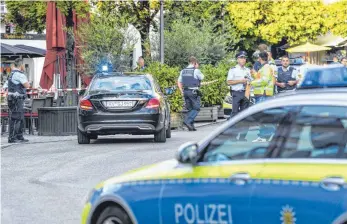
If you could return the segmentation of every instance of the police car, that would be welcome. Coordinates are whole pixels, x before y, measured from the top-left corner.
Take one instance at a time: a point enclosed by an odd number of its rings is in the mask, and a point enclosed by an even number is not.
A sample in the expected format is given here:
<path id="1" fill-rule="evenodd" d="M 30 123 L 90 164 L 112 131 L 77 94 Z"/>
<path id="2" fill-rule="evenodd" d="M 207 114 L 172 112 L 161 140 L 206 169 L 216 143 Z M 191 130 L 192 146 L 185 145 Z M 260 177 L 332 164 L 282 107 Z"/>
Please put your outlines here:
<path id="1" fill-rule="evenodd" d="M 289 95 L 259 103 L 236 115 L 204 139 L 197 143 L 186 143 L 179 148 L 175 159 L 141 168 L 110 179 L 98 185 L 90 192 L 83 211 L 82 224 L 135 224 L 140 223 L 161 224 L 192 223 L 196 224 L 209 223 L 228 224 L 265 223 L 306 224 L 310 223 L 319 224 L 347 224 L 347 89 L 322 89 L 318 91 L 305 91 L 301 94 Z M 263 142 L 252 142 L 260 135 L 267 140 Z M 247 141 L 238 140 L 240 135 L 246 135 Z"/>

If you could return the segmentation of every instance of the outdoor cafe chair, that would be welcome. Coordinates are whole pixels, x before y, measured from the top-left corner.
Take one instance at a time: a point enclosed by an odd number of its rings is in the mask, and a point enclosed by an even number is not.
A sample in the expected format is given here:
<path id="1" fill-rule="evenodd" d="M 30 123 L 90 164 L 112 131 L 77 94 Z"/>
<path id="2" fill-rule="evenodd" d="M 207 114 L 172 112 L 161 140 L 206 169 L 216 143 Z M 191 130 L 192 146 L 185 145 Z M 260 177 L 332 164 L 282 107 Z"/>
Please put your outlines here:
<path id="1" fill-rule="evenodd" d="M 52 107 L 53 105 L 53 101 L 54 97 L 50 96 L 48 96 L 45 98 L 45 102 L 44 107 Z"/>
<path id="2" fill-rule="evenodd" d="M 25 113 L 25 118 L 30 118 L 29 134 L 34 134 L 33 127 L 34 129 L 34 120 L 38 120 L 38 108 L 41 108 L 45 106 L 45 103 L 46 99 L 44 98 L 33 98 L 31 102 L 31 107 L 29 108 L 25 108 L 28 112 Z M 36 125 L 36 129 L 37 127 L 39 125 Z"/>

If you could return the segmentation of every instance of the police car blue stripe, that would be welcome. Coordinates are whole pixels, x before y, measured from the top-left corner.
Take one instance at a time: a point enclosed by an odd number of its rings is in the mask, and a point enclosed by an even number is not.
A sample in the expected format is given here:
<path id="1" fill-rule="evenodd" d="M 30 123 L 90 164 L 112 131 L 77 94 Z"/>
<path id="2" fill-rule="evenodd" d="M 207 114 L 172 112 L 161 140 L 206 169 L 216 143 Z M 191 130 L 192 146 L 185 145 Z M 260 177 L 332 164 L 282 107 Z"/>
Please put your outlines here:
<path id="1" fill-rule="evenodd" d="M 191 178 L 187 179 L 172 179 L 150 180 L 144 180 L 124 182 L 120 184 L 127 186 L 133 186 L 154 185 L 158 185 L 163 184 L 168 185 L 195 184 L 224 184 L 232 181 L 228 178 L 196 178 L 194 179 Z M 313 187 L 320 187 L 320 182 L 308 181 L 287 180 L 267 179 L 251 179 L 247 182 L 250 183 L 266 185 L 279 185 L 292 186 Z M 343 188 L 347 189 L 347 182 L 343 187 Z"/>

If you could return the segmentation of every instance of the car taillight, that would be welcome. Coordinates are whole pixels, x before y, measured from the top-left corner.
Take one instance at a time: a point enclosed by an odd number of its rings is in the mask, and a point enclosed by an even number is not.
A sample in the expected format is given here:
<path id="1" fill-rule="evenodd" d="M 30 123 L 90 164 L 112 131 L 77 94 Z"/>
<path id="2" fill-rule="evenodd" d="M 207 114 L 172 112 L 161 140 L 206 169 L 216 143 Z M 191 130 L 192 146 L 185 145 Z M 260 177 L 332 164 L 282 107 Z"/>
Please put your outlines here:
<path id="1" fill-rule="evenodd" d="M 93 106 L 90 100 L 88 99 L 81 99 L 80 104 L 80 108 L 84 110 L 93 110 Z"/>
<path id="2" fill-rule="evenodd" d="M 151 98 L 147 104 L 146 108 L 158 108 L 160 105 L 160 101 L 158 99 L 154 98 L 152 98 L 152 100 Z"/>

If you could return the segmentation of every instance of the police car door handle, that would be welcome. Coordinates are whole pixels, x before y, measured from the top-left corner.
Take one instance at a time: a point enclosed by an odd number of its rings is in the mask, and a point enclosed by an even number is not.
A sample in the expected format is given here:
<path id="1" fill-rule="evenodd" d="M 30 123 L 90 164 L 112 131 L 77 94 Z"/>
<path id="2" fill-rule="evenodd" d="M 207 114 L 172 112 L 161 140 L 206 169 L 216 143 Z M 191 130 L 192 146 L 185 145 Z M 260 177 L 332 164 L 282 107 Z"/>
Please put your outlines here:
<path id="1" fill-rule="evenodd" d="M 245 185 L 251 178 L 249 174 L 250 173 L 243 172 L 242 173 L 238 173 L 234 174 L 230 177 L 231 182 L 235 183 L 237 185 Z"/>
<path id="2" fill-rule="evenodd" d="M 330 191 L 336 191 L 341 189 L 346 182 L 342 177 L 328 177 L 324 179 L 323 179 L 320 184 L 323 189 Z"/>

